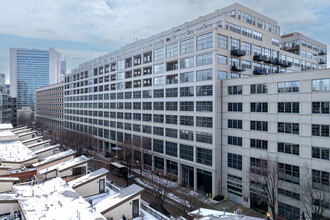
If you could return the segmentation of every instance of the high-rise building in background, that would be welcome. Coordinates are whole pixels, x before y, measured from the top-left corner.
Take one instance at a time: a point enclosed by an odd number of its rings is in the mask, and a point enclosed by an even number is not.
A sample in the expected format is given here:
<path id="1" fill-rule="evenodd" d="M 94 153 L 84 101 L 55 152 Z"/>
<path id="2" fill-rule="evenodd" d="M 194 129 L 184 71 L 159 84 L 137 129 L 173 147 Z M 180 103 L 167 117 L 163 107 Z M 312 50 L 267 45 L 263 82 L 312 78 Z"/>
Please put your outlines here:
<path id="1" fill-rule="evenodd" d="M 49 50 L 29 49 L 19 48 L 21 49 L 10 48 L 10 93 L 12 97 L 17 97 L 17 105 L 19 109 L 23 107 L 31 107 L 34 111 L 35 93 L 35 89 L 47 85 L 56 83 L 60 81 L 60 55 L 54 48 L 49 48 Z"/>
<path id="2" fill-rule="evenodd" d="M 8 92 L 7 86 L 5 83 L 5 74 L 0 74 L 0 123 L 12 123 L 13 127 L 16 127 L 17 125 L 17 107 L 16 98 L 11 97 Z"/>
<path id="3" fill-rule="evenodd" d="M 64 76 L 66 75 L 66 71 L 67 67 L 66 57 L 64 57 L 64 60 L 61 60 L 61 64 L 60 73 L 61 74 L 60 78 L 60 82 L 64 81 Z"/>

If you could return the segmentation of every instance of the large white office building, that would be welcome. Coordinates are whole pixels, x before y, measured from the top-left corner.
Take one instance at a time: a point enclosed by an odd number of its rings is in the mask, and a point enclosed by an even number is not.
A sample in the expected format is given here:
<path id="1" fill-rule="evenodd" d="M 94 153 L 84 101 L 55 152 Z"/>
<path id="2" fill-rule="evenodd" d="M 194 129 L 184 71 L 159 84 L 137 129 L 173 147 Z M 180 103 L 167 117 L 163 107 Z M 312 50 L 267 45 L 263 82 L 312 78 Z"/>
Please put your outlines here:
<path id="1" fill-rule="evenodd" d="M 301 70 L 322 69 L 326 67 L 326 46 L 299 33 L 295 33 L 286 37 L 280 37 L 280 28 L 277 22 L 239 4 L 235 4 L 146 39 L 135 42 L 115 51 L 82 64 L 65 77 L 64 96 L 65 128 L 94 134 L 98 141 L 98 150 L 105 153 L 120 149 L 129 142 L 137 147 L 133 155 L 134 161 L 142 161 L 144 166 L 173 178 L 182 185 L 203 193 L 224 194 L 230 199 L 249 207 L 251 203 L 249 191 L 244 194 L 243 189 L 249 189 L 250 181 L 246 187 L 243 183 L 246 179 L 244 169 L 250 165 L 250 157 L 255 157 L 279 155 L 282 164 L 301 165 L 299 160 L 311 163 L 320 160 L 311 158 L 311 146 L 304 140 L 324 139 L 329 142 L 329 137 L 310 137 L 312 123 L 330 125 L 326 116 L 316 116 L 324 119 L 316 120 L 311 112 L 311 101 L 326 101 L 326 96 L 312 98 L 311 81 L 315 77 L 325 78 L 329 70 L 319 70 L 312 74 Z M 277 82 L 291 80 L 296 81 L 305 80 L 300 83 L 301 88 L 298 93 L 277 94 Z M 276 140 L 286 143 L 304 144 L 298 156 L 278 152 Z M 279 102 L 301 102 L 299 114 L 282 114 L 277 111 L 277 104 Z M 250 95 L 250 84 L 260 81 L 269 85 L 269 95 Z M 270 140 L 267 150 L 261 150 L 250 147 L 250 138 Z M 257 127 L 260 121 L 268 121 L 269 132 L 250 131 L 250 122 L 253 118 Z M 296 129 L 298 123 L 299 135 L 288 135 L 277 131 L 277 126 L 286 128 L 287 121 Z M 243 85 L 243 95 L 229 96 L 226 87 L 237 84 Z M 258 114 L 250 111 L 250 103 L 259 112 L 259 100 L 268 104 L 261 104 L 269 111 Z M 227 108 L 229 103 L 243 103 L 234 105 L 230 108 L 243 109 L 243 112 L 229 112 Z M 231 183 L 241 185 L 240 193 L 228 189 Z M 230 119 L 231 126 L 241 126 L 242 130 L 229 128 L 227 124 Z M 315 146 L 328 147 L 324 142 L 315 142 Z M 310 98 L 303 101 L 307 90 Z M 329 165 L 329 159 L 319 163 Z M 322 170 L 320 165 L 315 165 L 316 170 Z M 299 159 L 293 162 L 291 157 Z M 239 167 L 240 163 L 240 169 L 235 169 L 231 166 Z M 273 74 L 259 77 L 255 75 L 264 75 Z"/>

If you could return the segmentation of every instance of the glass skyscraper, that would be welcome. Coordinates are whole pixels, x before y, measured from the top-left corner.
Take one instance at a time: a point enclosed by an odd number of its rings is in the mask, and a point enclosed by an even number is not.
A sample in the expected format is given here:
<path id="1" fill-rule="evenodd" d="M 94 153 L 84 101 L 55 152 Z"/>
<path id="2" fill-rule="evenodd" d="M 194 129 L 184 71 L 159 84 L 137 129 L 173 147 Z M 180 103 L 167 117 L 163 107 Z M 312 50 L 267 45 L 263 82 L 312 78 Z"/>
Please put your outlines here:
<path id="1" fill-rule="evenodd" d="M 10 48 L 10 55 L 11 89 L 11 94 L 13 97 L 17 97 L 17 105 L 19 110 L 23 107 L 31 107 L 32 110 L 34 110 L 35 100 L 35 89 L 55 83 L 59 82 L 60 76 L 60 54 L 55 50 L 51 48 L 49 50 L 29 49 L 18 49 Z"/>

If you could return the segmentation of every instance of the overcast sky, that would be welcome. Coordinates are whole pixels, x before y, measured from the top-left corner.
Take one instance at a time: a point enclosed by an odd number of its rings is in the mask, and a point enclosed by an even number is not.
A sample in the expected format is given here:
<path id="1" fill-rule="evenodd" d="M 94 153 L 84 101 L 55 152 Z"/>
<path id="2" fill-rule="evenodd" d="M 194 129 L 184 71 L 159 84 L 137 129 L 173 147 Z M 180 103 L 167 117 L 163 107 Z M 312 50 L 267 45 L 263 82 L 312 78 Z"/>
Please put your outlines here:
<path id="1" fill-rule="evenodd" d="M 199 17 L 237 2 L 268 16 L 278 21 L 281 28 L 281 34 L 297 31 L 330 46 L 330 0 L 251 0 L 242 1 L 222 0 L 144 0 L 140 1 L 132 0 L 0 0 L 0 72 L 9 75 L 9 48 L 34 48 L 45 49 L 53 47 L 67 57 L 67 72 L 84 62 L 119 48 L 124 45 L 133 42 L 134 38 L 141 39 L 151 36 Z"/>

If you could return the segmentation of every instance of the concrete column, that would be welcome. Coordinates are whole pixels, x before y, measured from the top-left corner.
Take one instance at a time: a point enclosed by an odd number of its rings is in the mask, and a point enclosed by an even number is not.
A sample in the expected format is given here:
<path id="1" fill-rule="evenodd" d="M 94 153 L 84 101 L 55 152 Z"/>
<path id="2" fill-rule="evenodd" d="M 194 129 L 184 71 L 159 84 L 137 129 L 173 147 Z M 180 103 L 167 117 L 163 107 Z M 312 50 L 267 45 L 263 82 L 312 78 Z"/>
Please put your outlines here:
<path id="1" fill-rule="evenodd" d="M 197 191 L 197 169 L 198 168 L 194 167 L 194 191 Z"/>
<path id="2" fill-rule="evenodd" d="M 152 155 L 152 171 L 154 171 L 154 155 Z"/>
<path id="3" fill-rule="evenodd" d="M 167 174 L 167 161 L 168 160 L 164 159 L 164 176 L 168 175 Z"/>
<path id="4" fill-rule="evenodd" d="M 180 186 L 182 183 L 182 172 L 181 163 L 178 163 L 178 181 L 177 181 Z"/>

